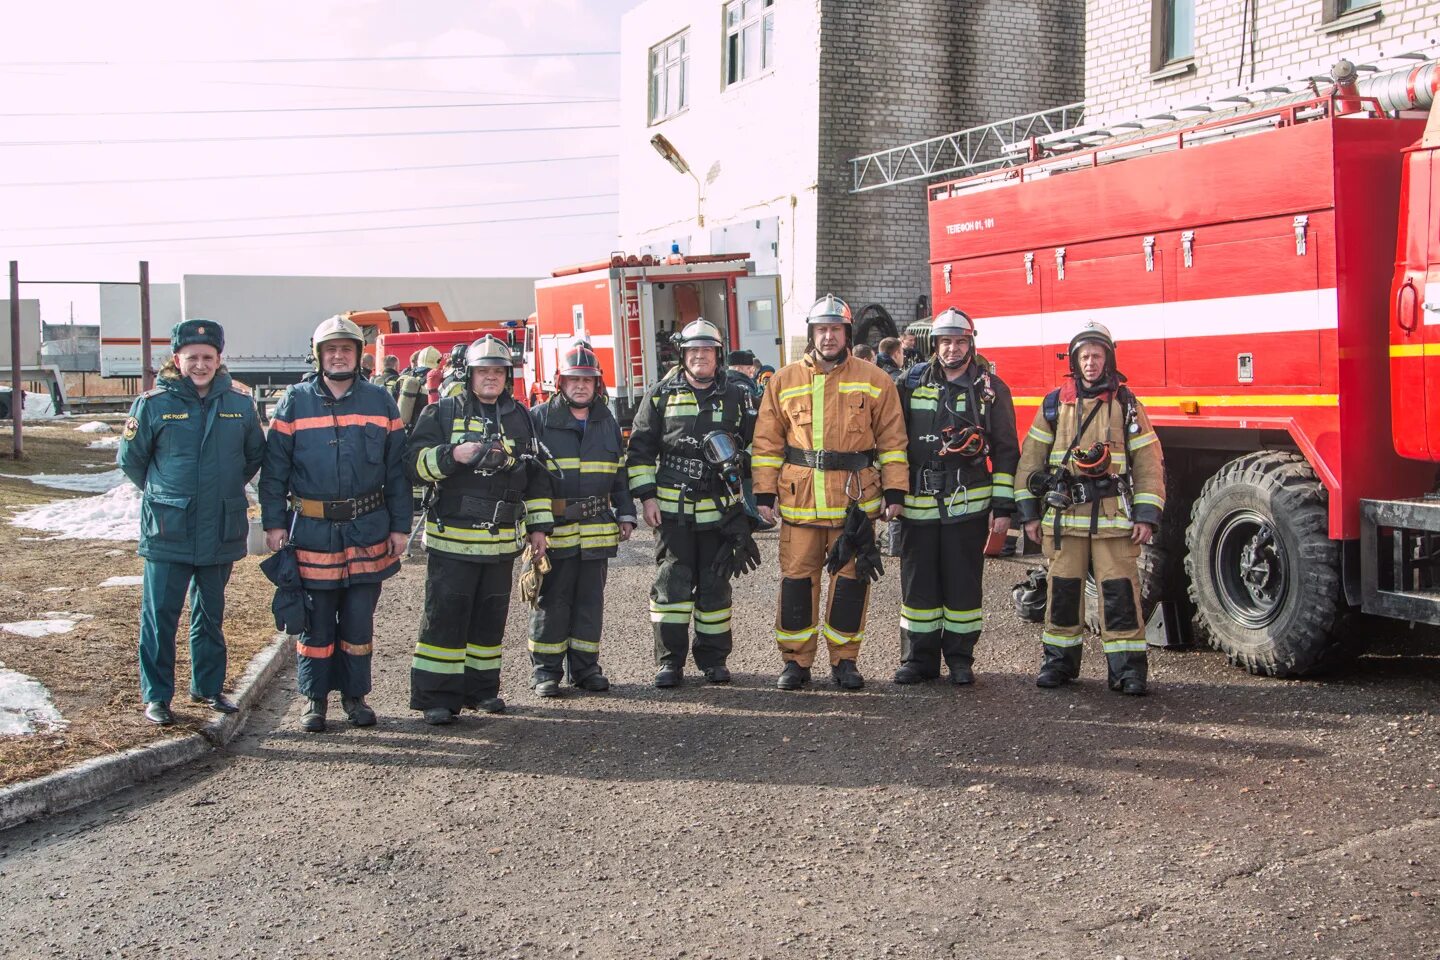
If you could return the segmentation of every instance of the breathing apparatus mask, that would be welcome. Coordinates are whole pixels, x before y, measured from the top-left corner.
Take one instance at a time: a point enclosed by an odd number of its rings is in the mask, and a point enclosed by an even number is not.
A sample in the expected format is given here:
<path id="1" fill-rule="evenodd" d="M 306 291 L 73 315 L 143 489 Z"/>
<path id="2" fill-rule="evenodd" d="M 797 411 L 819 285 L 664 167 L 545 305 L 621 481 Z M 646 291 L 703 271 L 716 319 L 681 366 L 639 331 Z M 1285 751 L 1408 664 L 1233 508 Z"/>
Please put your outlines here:
<path id="1" fill-rule="evenodd" d="M 474 472 L 486 477 L 513 469 L 518 465 L 518 461 L 506 447 L 503 436 L 494 435 L 470 441 L 481 444 L 480 454 L 469 464 Z"/>
<path id="2" fill-rule="evenodd" d="M 983 429 L 976 425 L 967 424 L 946 426 L 942 428 L 938 453 L 940 457 L 958 455 L 971 460 L 977 460 L 988 455 L 990 449 L 987 437 Z"/>
<path id="3" fill-rule="evenodd" d="M 1065 510 L 1075 504 L 1070 492 L 1071 481 L 1069 474 L 1058 466 L 1045 471 L 1032 474 L 1027 485 L 1029 492 L 1048 506 L 1058 511 Z"/>
<path id="4" fill-rule="evenodd" d="M 705 461 L 733 492 L 740 490 L 745 454 L 740 448 L 733 434 L 723 430 L 714 430 L 707 434 L 702 441 L 702 455 Z"/>
<path id="5" fill-rule="evenodd" d="M 1086 478 L 1099 478 L 1109 474 L 1113 460 L 1109 441 L 1100 440 L 1083 450 L 1077 448 L 1071 449 L 1069 461 L 1074 467 L 1076 473 Z"/>

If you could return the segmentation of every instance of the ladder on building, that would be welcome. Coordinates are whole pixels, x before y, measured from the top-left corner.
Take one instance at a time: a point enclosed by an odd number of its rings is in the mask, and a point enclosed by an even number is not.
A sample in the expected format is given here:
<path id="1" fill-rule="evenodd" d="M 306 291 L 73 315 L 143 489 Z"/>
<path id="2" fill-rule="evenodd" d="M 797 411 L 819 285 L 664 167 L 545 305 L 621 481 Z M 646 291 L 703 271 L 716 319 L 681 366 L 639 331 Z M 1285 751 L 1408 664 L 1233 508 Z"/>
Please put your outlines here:
<path id="1" fill-rule="evenodd" d="M 629 390 L 643 392 L 647 383 L 645 364 L 645 346 L 641 316 L 639 284 L 622 278 L 620 300 L 625 332 L 626 354 L 624 361 L 627 368 L 627 379 Z"/>
<path id="2" fill-rule="evenodd" d="M 1125 138 L 1143 136 L 1196 122 L 1283 104 L 1287 98 L 1299 100 L 1315 98 L 1334 83 L 1329 76 L 1313 76 L 1297 81 L 1249 89 L 1212 100 L 1107 125 L 1082 126 L 1086 104 L 1076 103 L 979 126 L 852 159 L 852 194 L 948 175 L 966 176 L 1026 163 L 1044 156 L 1084 149 Z M 1432 89 L 1440 68 L 1440 51 L 1432 48 L 1356 65 L 1355 69 L 1365 76 L 1357 82 L 1361 96 L 1379 98 L 1382 109 L 1394 110 L 1410 108 L 1417 90 Z"/>

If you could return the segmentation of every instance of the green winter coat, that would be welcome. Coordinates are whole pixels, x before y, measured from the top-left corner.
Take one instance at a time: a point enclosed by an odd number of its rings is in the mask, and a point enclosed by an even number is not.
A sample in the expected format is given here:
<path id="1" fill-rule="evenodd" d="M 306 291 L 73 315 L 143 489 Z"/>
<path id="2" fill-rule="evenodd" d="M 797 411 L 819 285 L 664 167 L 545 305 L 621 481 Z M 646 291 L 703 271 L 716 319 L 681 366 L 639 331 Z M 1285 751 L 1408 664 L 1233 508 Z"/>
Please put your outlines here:
<path id="1" fill-rule="evenodd" d="M 260 468 L 265 444 L 255 405 L 247 387 L 232 381 L 223 368 L 216 375 L 205 398 L 200 398 L 191 382 L 167 364 L 153 389 L 136 398 L 124 429 L 117 456 L 118 466 L 142 492 L 139 556 L 152 560 L 203 566 L 237 561 L 247 553 L 248 519 L 245 485 Z"/>

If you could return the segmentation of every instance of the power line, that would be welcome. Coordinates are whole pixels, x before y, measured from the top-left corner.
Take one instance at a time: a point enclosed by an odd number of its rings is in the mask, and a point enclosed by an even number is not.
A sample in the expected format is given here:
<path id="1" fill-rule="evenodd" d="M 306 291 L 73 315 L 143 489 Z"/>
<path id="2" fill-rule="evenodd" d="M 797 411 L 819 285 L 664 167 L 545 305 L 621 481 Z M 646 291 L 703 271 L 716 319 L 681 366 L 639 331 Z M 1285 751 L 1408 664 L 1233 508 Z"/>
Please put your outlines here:
<path id="1" fill-rule="evenodd" d="M 286 107 L 152 110 L 96 111 L 24 112 L 0 113 L 0 118 L 51 118 L 217 115 L 283 113 L 344 112 L 371 111 L 461 109 L 504 107 L 530 107 L 541 106 L 616 103 L 618 98 L 597 98 L 520 102 L 381 105 L 336 105 L 313 107 Z"/>
<path id="2" fill-rule="evenodd" d="M 301 219 L 434 211 L 547 202 L 613 198 L 617 195 L 613 192 L 581 195 L 572 195 L 462 203 L 448 203 L 439 205 L 309 213 L 298 213 L 256 216 L 127 222 L 120 223 L 31 226 L 18 227 L 0 226 L 0 234 L 11 233 L 87 229 L 85 230 L 139 227 Z"/>
<path id="3" fill-rule="evenodd" d="M 195 81 L 208 84 L 338 90 L 353 90 L 375 92 L 419 93 L 468 96 L 472 95 L 530 97 L 555 96 L 563 96 L 583 98 L 581 94 L 533 93 L 464 89 L 415 88 L 360 85 L 305 83 L 278 81 L 204 79 Z"/>
<path id="4" fill-rule="evenodd" d="M 9 141 L 0 142 L 0 147 L 43 147 L 92 145 L 97 146 L 240 142 L 368 138 L 416 137 L 509 133 L 562 132 L 585 130 L 617 129 L 620 124 L 592 124 L 542 127 L 465 129 L 461 130 L 353 132 L 349 133 L 289 134 L 254 135 L 219 137 L 151 138 L 75 140 Z"/>
<path id="5" fill-rule="evenodd" d="M 462 163 L 303 171 L 133 178 L 82 180 L 7 182 L 0 183 L 0 188 L 24 188 L 66 186 L 88 186 L 125 184 L 197 182 L 222 180 L 328 176 L 455 169 L 618 159 L 618 154 L 466 162 Z"/>
<path id="6" fill-rule="evenodd" d="M 198 59 L 181 59 L 134 61 L 95 60 L 91 61 L 0 61 L 0 67 L 97 67 L 171 65 L 274 65 L 320 63 L 455 61 L 506 59 L 618 56 L 621 51 L 567 51 L 467 54 L 410 55 L 290 58 Z"/>
<path id="7" fill-rule="evenodd" d="M 143 244 L 298 236 L 304 236 L 433 228 L 558 220 L 581 217 L 616 215 L 618 210 L 604 210 L 529 217 L 452 221 L 416 224 L 382 225 L 311 230 L 186 237 L 163 237 L 122 240 L 87 240 L 10 244 L 20 248 L 35 248 L 114 245 L 134 246 Z"/>

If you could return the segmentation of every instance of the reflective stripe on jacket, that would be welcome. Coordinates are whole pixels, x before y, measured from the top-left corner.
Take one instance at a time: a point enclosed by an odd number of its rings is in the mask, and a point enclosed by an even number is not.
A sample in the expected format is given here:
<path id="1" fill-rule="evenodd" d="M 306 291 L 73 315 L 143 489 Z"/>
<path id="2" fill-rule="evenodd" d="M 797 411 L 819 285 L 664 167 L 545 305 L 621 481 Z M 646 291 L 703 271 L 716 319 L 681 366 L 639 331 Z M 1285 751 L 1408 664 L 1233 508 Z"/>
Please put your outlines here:
<path id="1" fill-rule="evenodd" d="M 596 403 L 591 407 L 586 422 L 578 421 L 558 393 L 547 402 L 530 411 L 536 434 L 555 458 L 564 475 L 562 479 L 551 478 L 556 501 L 574 502 L 594 497 L 606 497 L 610 510 L 582 520 L 566 521 L 558 510 L 552 511 L 555 526 L 550 535 L 548 550 L 560 559 L 578 554 L 583 559 L 613 558 L 618 551 L 620 520 L 635 523 L 635 506 L 629 493 L 624 464 L 624 444 L 618 423 L 606 403 Z"/>

